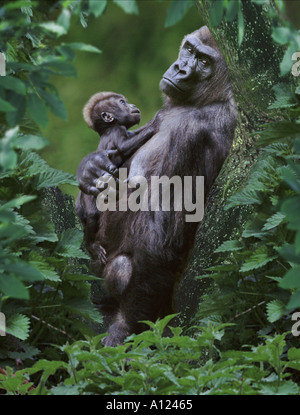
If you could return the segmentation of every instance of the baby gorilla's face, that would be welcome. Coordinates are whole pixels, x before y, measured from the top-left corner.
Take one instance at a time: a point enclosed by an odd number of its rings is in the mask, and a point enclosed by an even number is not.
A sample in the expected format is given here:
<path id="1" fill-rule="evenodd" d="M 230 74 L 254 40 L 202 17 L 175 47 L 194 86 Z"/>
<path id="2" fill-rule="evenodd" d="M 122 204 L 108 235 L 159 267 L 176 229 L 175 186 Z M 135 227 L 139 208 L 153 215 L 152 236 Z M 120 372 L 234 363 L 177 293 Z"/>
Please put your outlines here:
<path id="1" fill-rule="evenodd" d="M 119 125 L 123 125 L 127 128 L 129 128 L 134 125 L 139 123 L 141 119 L 140 111 L 135 105 L 131 104 L 129 104 L 127 100 L 124 96 L 119 96 L 121 97 L 116 97 L 114 98 L 115 102 L 115 108 L 116 108 L 114 112 L 115 116 L 115 118 L 118 122 Z"/>

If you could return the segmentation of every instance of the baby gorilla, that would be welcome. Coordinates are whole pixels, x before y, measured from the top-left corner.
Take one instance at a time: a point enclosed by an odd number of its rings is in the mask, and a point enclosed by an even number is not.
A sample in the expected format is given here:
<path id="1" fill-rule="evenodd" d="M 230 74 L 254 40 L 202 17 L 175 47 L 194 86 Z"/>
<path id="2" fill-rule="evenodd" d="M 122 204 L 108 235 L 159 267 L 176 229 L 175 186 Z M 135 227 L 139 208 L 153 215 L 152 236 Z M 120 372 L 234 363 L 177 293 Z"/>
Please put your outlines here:
<path id="1" fill-rule="evenodd" d="M 92 96 L 84 107 L 83 112 L 83 116 L 88 126 L 96 131 L 101 137 L 97 152 L 108 150 L 113 164 L 118 167 L 136 151 L 144 142 L 149 137 L 143 137 L 143 139 L 135 140 L 134 133 L 128 131 L 129 128 L 140 122 L 140 111 L 135 105 L 129 104 L 124 96 L 111 92 L 99 92 Z M 96 239 L 96 235 L 98 230 L 98 224 L 100 213 L 96 205 L 96 199 L 94 195 L 90 195 L 80 192 L 77 199 L 76 206 L 77 213 L 84 227 L 84 235 L 86 246 L 93 259 L 106 265 L 106 253 L 104 249 Z"/>

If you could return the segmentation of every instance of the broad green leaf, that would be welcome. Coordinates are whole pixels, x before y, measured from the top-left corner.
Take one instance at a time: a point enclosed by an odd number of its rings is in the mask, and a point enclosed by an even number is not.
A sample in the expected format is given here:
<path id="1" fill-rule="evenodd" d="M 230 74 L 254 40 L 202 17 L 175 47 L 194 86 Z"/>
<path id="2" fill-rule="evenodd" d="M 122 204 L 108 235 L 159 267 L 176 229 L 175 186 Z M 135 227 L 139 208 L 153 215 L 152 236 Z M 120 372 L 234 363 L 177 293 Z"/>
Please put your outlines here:
<path id="1" fill-rule="evenodd" d="M 113 0 L 114 2 L 115 3 L 122 8 L 125 13 L 130 14 L 134 14 L 138 15 L 139 11 L 136 1 L 137 0 Z"/>
<path id="2" fill-rule="evenodd" d="M 13 111 L 6 112 L 6 118 L 10 126 L 13 127 L 17 125 L 23 118 L 25 114 L 26 110 L 26 103 L 27 105 L 26 97 L 18 94 L 13 91 L 9 91 L 7 95 L 8 102 L 16 109 Z"/>
<path id="3" fill-rule="evenodd" d="M 29 292 L 28 290 L 25 286 L 20 279 L 12 275 L 2 274 L 0 274 L 0 291 L 1 291 L 7 296 L 12 298 L 23 299 L 29 299 Z"/>
<path id="4" fill-rule="evenodd" d="M 297 266 L 297 267 L 290 269 L 284 276 L 279 284 L 280 287 L 286 289 L 296 289 L 294 288 L 300 289 L 300 266 Z"/>
<path id="5" fill-rule="evenodd" d="M 18 262 L 7 264 L 5 264 L 3 268 L 7 273 L 11 273 L 19 277 L 23 280 L 32 282 L 35 281 L 43 280 L 44 278 L 42 274 L 35 268 L 31 265 L 23 261 L 19 260 Z"/>
<path id="6" fill-rule="evenodd" d="M 1 143 L 0 146 L 0 167 L 4 170 L 2 171 L 12 170 L 16 168 L 17 162 L 17 156 L 16 152 L 7 148 L 2 148 L 1 150 Z"/>
<path id="7" fill-rule="evenodd" d="M 250 257 L 249 259 L 244 262 L 240 269 L 241 272 L 246 272 L 262 267 L 276 258 L 275 256 L 270 256 L 267 250 L 264 246 L 262 246 L 256 250 Z"/>
<path id="8" fill-rule="evenodd" d="M 293 347 L 288 350 L 288 358 L 291 362 L 293 360 L 300 361 L 300 349 L 298 348 Z"/>
<path id="9" fill-rule="evenodd" d="M 54 34 L 58 37 L 59 37 L 66 34 L 67 32 L 66 28 L 63 26 L 54 22 L 49 21 L 47 22 L 38 24 L 39 27 L 46 30 L 47 31 Z"/>
<path id="10" fill-rule="evenodd" d="M 28 103 L 28 111 L 31 117 L 35 122 L 45 128 L 48 122 L 48 117 L 46 105 L 44 103 L 36 94 L 29 94 Z"/>
<path id="11" fill-rule="evenodd" d="M 210 17 L 210 24 L 214 27 L 218 26 L 220 23 L 222 19 L 224 10 L 224 6 L 223 1 L 219 1 L 217 0 L 215 1 L 210 3 L 209 15 Z"/>
<path id="12" fill-rule="evenodd" d="M 242 8 L 242 1 L 240 0 L 239 1 L 238 6 L 239 4 L 238 11 L 238 40 L 239 46 L 241 45 L 243 40 L 244 34 L 245 25 L 244 20 Z"/>
<path id="13" fill-rule="evenodd" d="M 236 240 L 229 240 L 231 241 L 226 241 L 221 244 L 215 251 L 216 253 L 221 252 L 229 252 L 234 251 L 241 250 L 243 246 L 242 245 L 240 241 Z"/>
<path id="14" fill-rule="evenodd" d="M 34 195 L 22 195 L 22 196 L 12 199 L 4 204 L 0 207 L 0 211 L 4 209 L 18 208 L 26 203 L 30 202 L 35 199 L 36 199 L 36 196 Z"/>
<path id="15" fill-rule="evenodd" d="M 68 229 L 63 232 L 60 240 L 57 246 L 56 251 L 57 255 L 65 257 L 69 257 L 82 258 L 89 259 L 89 257 L 82 251 L 81 247 L 83 235 L 82 232 L 77 229 Z"/>
<path id="16" fill-rule="evenodd" d="M 28 150 L 39 150 L 50 144 L 48 140 L 45 138 L 41 136 L 33 135 L 26 135 L 22 136 L 19 136 L 13 140 L 13 147 L 21 149 L 25 151 Z"/>
<path id="17" fill-rule="evenodd" d="M 190 0 L 186 0 L 182 1 L 173 0 L 168 8 L 167 13 L 167 15 L 165 23 L 165 27 L 170 27 L 172 26 L 183 18 L 186 13 L 191 7 L 194 3 Z"/>
<path id="18" fill-rule="evenodd" d="M 258 145 L 265 145 L 284 139 L 288 137 L 295 138 L 300 137 L 300 125 L 289 121 L 281 121 L 277 122 L 274 122 L 267 127 L 261 134 L 261 136 L 259 140 Z"/>
<path id="19" fill-rule="evenodd" d="M 300 306 L 300 290 L 296 290 L 292 295 L 287 305 L 287 309 L 289 310 L 298 309 Z M 299 277 L 299 274 L 298 275 Z"/>
<path id="20" fill-rule="evenodd" d="M 76 50 L 89 52 L 98 53 L 102 53 L 102 51 L 96 47 L 95 46 L 79 42 L 73 42 L 71 43 L 63 43 L 62 46 L 67 46 L 71 48 Z"/>
<path id="21" fill-rule="evenodd" d="M 290 187 L 297 192 L 300 193 L 300 182 L 299 173 L 296 171 L 299 170 L 299 166 L 290 164 L 290 166 L 284 166 L 281 170 L 282 175 L 283 179 L 287 182 Z"/>
<path id="22" fill-rule="evenodd" d="M 286 84 L 276 84 L 273 89 L 275 93 L 276 99 L 274 103 L 269 106 L 270 109 L 283 108 L 287 108 L 292 107 L 298 104 L 298 101 L 293 90 L 291 86 Z"/>
<path id="23" fill-rule="evenodd" d="M 297 252 L 294 244 L 286 244 L 279 248 L 277 248 L 277 250 L 281 256 L 283 256 L 287 261 L 292 263 L 299 264 L 300 266 L 300 255 L 298 255 L 298 252 Z"/>
<path id="24" fill-rule="evenodd" d="M 238 11 L 238 1 L 236 0 L 229 0 L 228 7 L 227 5 L 226 12 L 226 21 L 231 22 L 236 18 Z"/>
<path id="25" fill-rule="evenodd" d="M 62 58 L 61 58 L 50 56 L 41 64 L 41 67 L 49 72 L 57 75 L 75 77 L 77 76 L 77 71 L 75 67 L 69 62 L 67 62 Z"/>
<path id="26" fill-rule="evenodd" d="M 67 8 L 63 8 L 57 20 L 57 24 L 65 29 L 66 33 L 69 30 L 71 18 L 71 13 Z"/>
<path id="27" fill-rule="evenodd" d="M 273 27 L 272 32 L 272 37 L 275 42 L 281 45 L 287 44 L 289 41 L 292 35 L 292 32 L 290 28 L 286 27 Z"/>
<path id="28" fill-rule="evenodd" d="M 75 298 L 64 300 L 63 303 L 64 307 L 73 312 L 77 314 L 79 314 L 92 320 L 95 322 L 100 323 L 102 322 L 102 317 L 98 311 L 88 299 L 86 299 L 79 297 L 81 298 Z"/>
<path id="29" fill-rule="evenodd" d="M 12 90 L 15 92 L 20 95 L 25 95 L 26 93 L 26 86 L 20 79 L 9 76 L 3 76 L 5 77 L 0 76 L 0 86 L 8 90 Z"/>
<path id="30" fill-rule="evenodd" d="M 66 121 L 68 120 L 68 115 L 64 104 L 60 98 L 56 95 L 55 94 L 51 94 L 45 91 L 40 91 L 40 93 L 41 97 L 45 100 L 48 105 L 53 113 L 57 116 L 61 118 Z"/>
<path id="31" fill-rule="evenodd" d="M 272 323 L 280 319 L 282 316 L 285 310 L 285 307 L 283 303 L 277 300 L 273 300 L 267 304 L 267 312 L 268 320 L 271 324 Z"/>
<path id="32" fill-rule="evenodd" d="M 298 230 L 300 227 L 300 217 L 299 213 L 300 209 L 300 195 L 292 197 L 291 197 L 283 201 L 281 208 L 281 212 L 287 217 L 288 223 L 287 227 L 290 229 Z"/>
<path id="33" fill-rule="evenodd" d="M 24 340 L 28 337 L 29 333 L 29 331 L 30 321 L 28 317 L 21 314 L 17 314 L 7 319 L 9 320 L 7 322 L 6 332 L 22 340 Z"/>
<path id="34" fill-rule="evenodd" d="M 10 102 L 3 100 L 5 99 L 0 98 L 0 112 L 5 112 L 14 111 L 17 109 L 13 106 L 9 103 Z"/>
<path id="35" fill-rule="evenodd" d="M 286 51 L 282 60 L 280 64 L 280 68 L 281 76 L 284 76 L 291 72 L 291 69 L 294 63 L 292 59 L 292 57 L 295 51 L 295 49 L 294 45 L 290 45 Z"/>
<path id="36" fill-rule="evenodd" d="M 107 0 L 89 0 L 89 9 L 90 13 L 94 15 L 96 18 L 103 14 L 103 13 L 106 8 L 107 4 Z"/>
<path id="37" fill-rule="evenodd" d="M 286 216 L 279 212 L 278 212 L 276 213 L 266 220 L 266 222 L 263 227 L 262 230 L 269 230 L 274 228 L 278 226 L 282 223 Z"/>
<path id="38" fill-rule="evenodd" d="M 3 7 L 6 9 L 4 10 L 12 10 L 21 8 L 26 7 L 28 7 L 28 1 L 26 0 L 16 0 L 18 1 L 10 2 L 6 3 Z M 37 5 L 39 3 L 36 1 L 31 1 L 30 4 L 33 7 Z"/>

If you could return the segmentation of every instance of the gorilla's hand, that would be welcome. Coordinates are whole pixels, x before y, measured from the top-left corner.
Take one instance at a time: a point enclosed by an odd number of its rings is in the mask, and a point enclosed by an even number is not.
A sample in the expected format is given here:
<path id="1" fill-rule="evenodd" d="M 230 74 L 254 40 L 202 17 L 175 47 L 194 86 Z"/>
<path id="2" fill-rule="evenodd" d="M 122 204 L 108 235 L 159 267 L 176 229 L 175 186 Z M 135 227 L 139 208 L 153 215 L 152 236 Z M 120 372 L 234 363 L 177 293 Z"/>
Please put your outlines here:
<path id="1" fill-rule="evenodd" d="M 77 171 L 77 179 L 79 183 L 79 187 L 82 192 L 89 195 L 94 195 L 96 198 L 103 189 L 100 189 L 96 186 L 99 178 L 104 175 L 109 175 L 117 179 L 118 173 L 118 168 L 111 162 L 110 157 L 115 154 L 116 150 L 106 150 L 104 151 L 91 153 L 84 158 L 83 159 L 80 164 Z"/>

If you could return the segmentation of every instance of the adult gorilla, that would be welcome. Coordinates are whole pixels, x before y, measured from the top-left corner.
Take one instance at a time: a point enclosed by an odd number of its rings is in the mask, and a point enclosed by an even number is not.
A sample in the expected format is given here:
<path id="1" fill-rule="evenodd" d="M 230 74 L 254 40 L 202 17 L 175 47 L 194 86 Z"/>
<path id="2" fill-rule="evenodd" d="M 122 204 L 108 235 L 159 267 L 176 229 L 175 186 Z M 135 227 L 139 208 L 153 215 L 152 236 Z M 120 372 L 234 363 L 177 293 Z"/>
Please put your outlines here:
<path id="1" fill-rule="evenodd" d="M 145 137 L 145 131 L 153 132 L 153 136 L 122 166 L 129 168 L 129 178 L 140 175 L 146 178 L 149 184 L 152 176 L 183 177 L 192 176 L 195 182 L 196 176 L 204 176 L 205 200 L 229 152 L 233 140 L 237 114 L 231 90 L 227 66 L 221 53 L 208 28 L 206 26 L 184 37 L 178 59 L 166 72 L 161 80 L 160 87 L 165 97 L 165 105 L 148 124 L 135 132 L 135 138 L 141 133 Z M 111 346 L 122 343 L 126 336 L 144 330 L 143 320 L 154 320 L 172 312 L 172 301 L 175 282 L 185 269 L 199 222 L 186 222 L 186 210 L 176 211 L 172 207 L 171 211 L 121 211 L 114 212 L 108 211 L 101 214 L 98 235 L 99 242 L 106 249 L 107 261 L 103 271 L 106 286 L 111 297 L 112 313 L 112 322 L 108 330 L 109 336 L 105 338 L 104 344 Z M 78 178 L 82 192 L 98 196 L 99 190 L 96 186 L 97 178 L 108 172 L 115 175 L 116 170 L 105 153 L 94 152 L 83 159 L 78 170 Z"/>

